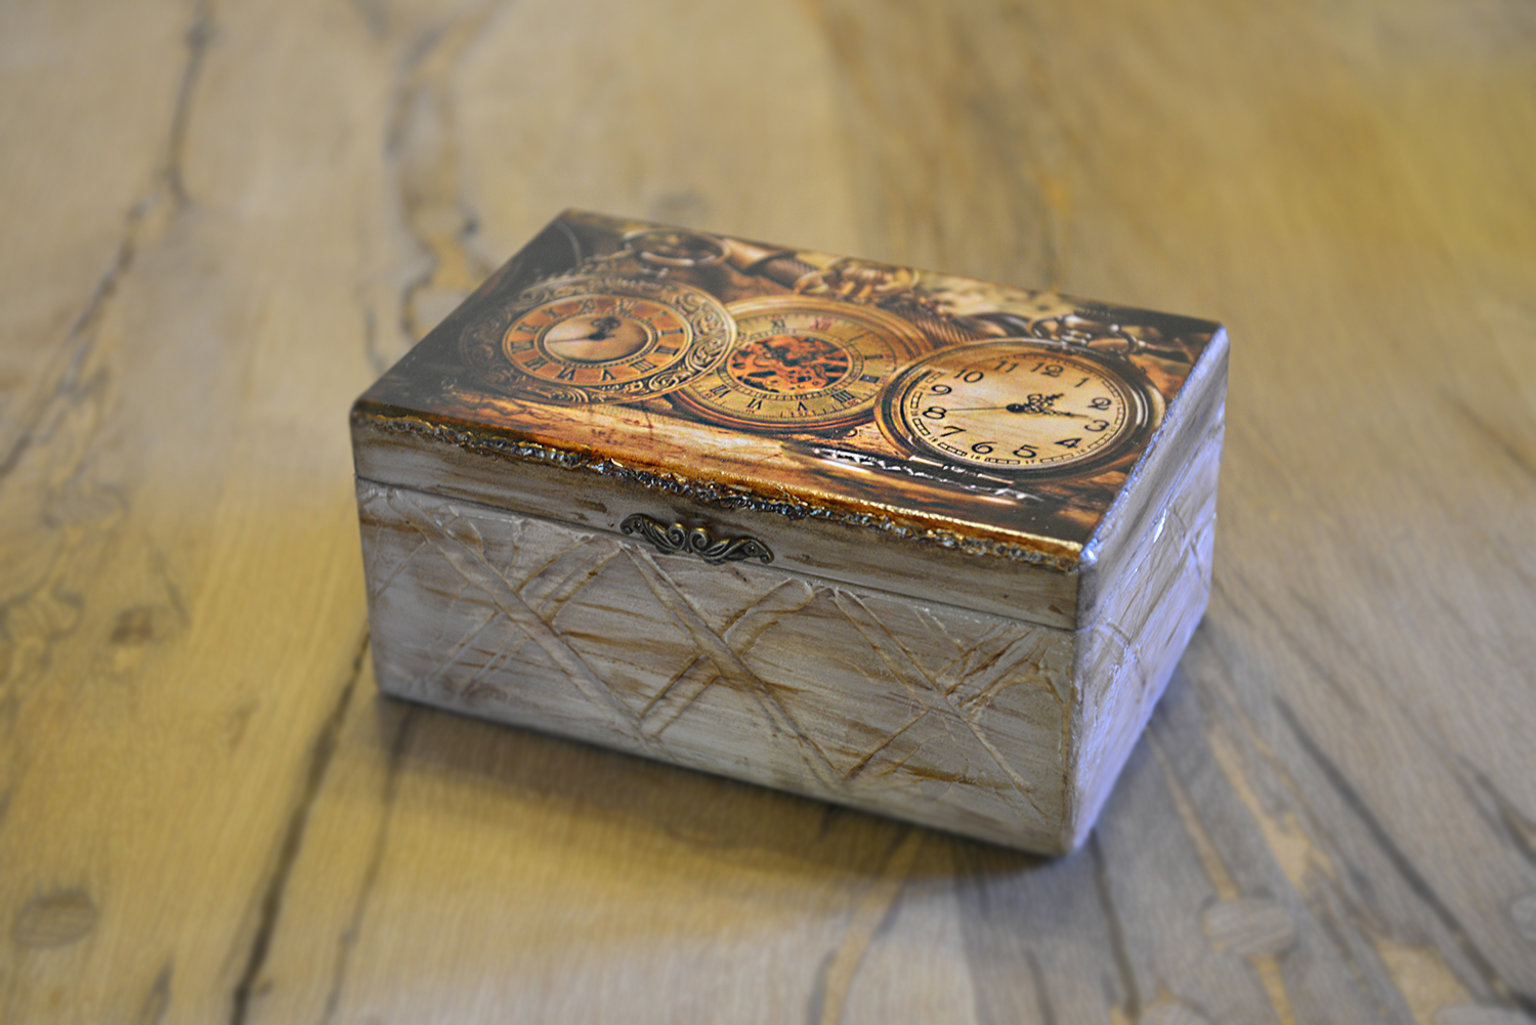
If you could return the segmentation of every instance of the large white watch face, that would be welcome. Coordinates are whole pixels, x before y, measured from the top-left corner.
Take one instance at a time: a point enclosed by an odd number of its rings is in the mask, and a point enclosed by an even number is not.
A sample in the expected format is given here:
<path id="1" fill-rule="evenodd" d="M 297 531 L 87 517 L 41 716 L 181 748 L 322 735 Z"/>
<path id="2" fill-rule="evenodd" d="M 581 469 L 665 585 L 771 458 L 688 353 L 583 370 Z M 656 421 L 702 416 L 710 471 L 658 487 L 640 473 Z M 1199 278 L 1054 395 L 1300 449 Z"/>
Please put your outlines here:
<path id="1" fill-rule="evenodd" d="M 1099 467 L 1124 455 L 1145 430 L 1151 412 L 1147 388 L 1127 378 L 1129 371 L 1097 355 L 1070 347 L 1026 339 L 1001 339 L 942 350 L 907 369 L 887 392 L 881 411 L 881 428 L 907 450 L 980 471 L 1011 476 L 1050 476 L 1072 474 Z"/>

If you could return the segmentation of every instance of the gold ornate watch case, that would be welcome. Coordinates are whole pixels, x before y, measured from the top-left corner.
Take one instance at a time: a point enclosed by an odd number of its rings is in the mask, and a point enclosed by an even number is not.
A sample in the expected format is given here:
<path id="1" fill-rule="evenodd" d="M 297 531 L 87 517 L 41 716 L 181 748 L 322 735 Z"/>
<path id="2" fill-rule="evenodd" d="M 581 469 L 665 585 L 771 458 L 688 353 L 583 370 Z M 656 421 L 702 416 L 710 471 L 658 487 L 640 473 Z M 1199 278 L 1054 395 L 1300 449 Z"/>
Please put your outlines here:
<path id="1" fill-rule="evenodd" d="M 961 469 L 1017 479 L 1059 478 L 1097 472 L 1140 451 L 1140 443 L 1162 418 L 1162 397 L 1130 362 L 1073 344 L 1010 337 L 943 349 L 908 367 L 883 395 L 878 424 L 889 440 L 911 453 L 939 459 Z"/>
<path id="2" fill-rule="evenodd" d="M 726 354 L 735 336 L 734 322 L 721 303 L 703 290 L 667 280 L 575 275 L 538 284 L 470 325 L 460 338 L 461 355 L 479 384 L 511 396 L 572 405 L 616 401 L 631 402 L 662 395 L 682 386 L 714 368 Z"/>
<path id="3" fill-rule="evenodd" d="M 905 319 L 870 305 L 798 295 L 772 295 L 734 302 L 726 308 L 736 321 L 737 339 L 727 356 L 709 371 L 669 396 L 674 405 L 698 418 L 732 428 L 758 432 L 822 432 L 848 429 L 871 419 L 881 391 L 903 365 L 921 353 L 925 343 L 921 332 Z"/>

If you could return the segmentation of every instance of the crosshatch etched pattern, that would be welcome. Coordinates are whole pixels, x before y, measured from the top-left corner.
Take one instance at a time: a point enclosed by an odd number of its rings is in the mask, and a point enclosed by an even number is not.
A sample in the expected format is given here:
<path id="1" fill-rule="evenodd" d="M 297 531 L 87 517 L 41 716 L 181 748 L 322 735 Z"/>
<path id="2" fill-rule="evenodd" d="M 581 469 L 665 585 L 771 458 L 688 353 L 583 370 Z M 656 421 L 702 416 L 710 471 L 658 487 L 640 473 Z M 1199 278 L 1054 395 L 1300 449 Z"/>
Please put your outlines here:
<path id="1" fill-rule="evenodd" d="M 835 585 L 753 565 L 708 565 L 688 555 L 658 555 L 627 539 L 358 480 L 377 674 L 382 689 L 401 696 L 620 748 L 656 758 L 1013 843 L 1052 845 L 1061 829 L 1072 633 Z"/>

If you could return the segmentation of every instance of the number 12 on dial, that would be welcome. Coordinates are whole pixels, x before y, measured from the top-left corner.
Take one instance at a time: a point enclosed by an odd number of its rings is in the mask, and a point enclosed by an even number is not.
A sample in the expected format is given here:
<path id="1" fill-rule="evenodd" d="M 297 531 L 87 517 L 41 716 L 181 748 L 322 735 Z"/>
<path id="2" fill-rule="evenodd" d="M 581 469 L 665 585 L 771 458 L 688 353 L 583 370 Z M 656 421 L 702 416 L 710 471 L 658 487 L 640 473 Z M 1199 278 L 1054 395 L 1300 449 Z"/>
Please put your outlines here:
<path id="1" fill-rule="evenodd" d="M 887 390 L 879 410 L 879 425 L 889 439 L 908 451 L 991 474 L 1028 478 L 1074 475 L 1097 469 L 1131 454 L 1162 412 L 1160 396 L 1131 363 L 1073 346 L 1028 339 L 1000 339 L 941 350 L 906 369 Z"/>

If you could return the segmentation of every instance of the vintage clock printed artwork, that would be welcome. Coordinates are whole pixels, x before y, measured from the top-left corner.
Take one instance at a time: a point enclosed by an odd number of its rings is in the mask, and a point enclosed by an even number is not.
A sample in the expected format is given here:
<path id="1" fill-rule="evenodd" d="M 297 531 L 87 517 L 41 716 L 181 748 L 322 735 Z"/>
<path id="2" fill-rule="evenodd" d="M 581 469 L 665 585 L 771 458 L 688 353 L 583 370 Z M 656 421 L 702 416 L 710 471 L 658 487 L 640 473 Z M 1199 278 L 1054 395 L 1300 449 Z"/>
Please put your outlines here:
<path id="1" fill-rule="evenodd" d="M 1042 478 L 1081 475 L 1133 452 L 1141 438 L 1154 426 L 1162 407 L 1159 395 L 1129 362 L 1105 359 L 1088 349 L 1028 339 L 1000 339 L 943 349 L 910 366 L 887 390 L 881 408 L 881 428 L 898 446 L 967 468 L 1019 478 Z"/>
<path id="2" fill-rule="evenodd" d="M 663 394 L 694 379 L 720 362 L 734 338 L 734 321 L 717 300 L 699 289 L 671 281 L 596 276 L 579 276 L 543 283 L 524 291 L 515 302 L 490 312 L 464 333 L 460 348 L 481 383 L 507 393 L 569 403 L 628 400 Z"/>
<path id="3" fill-rule="evenodd" d="M 741 300 L 726 308 L 736 323 L 737 339 L 728 356 L 707 374 L 671 396 L 681 410 L 702 419 L 743 430 L 818 432 L 850 427 L 870 419 L 879 396 L 900 369 L 924 351 L 923 337 L 908 321 L 873 306 L 803 296 L 783 295 Z"/>
<path id="4" fill-rule="evenodd" d="M 550 225 L 363 398 L 452 420 L 545 449 L 667 474 L 705 476 L 744 493 L 816 494 L 855 508 L 906 508 L 1077 545 L 1087 541 L 1217 327 L 1214 323 L 718 235 L 569 211 Z"/>

